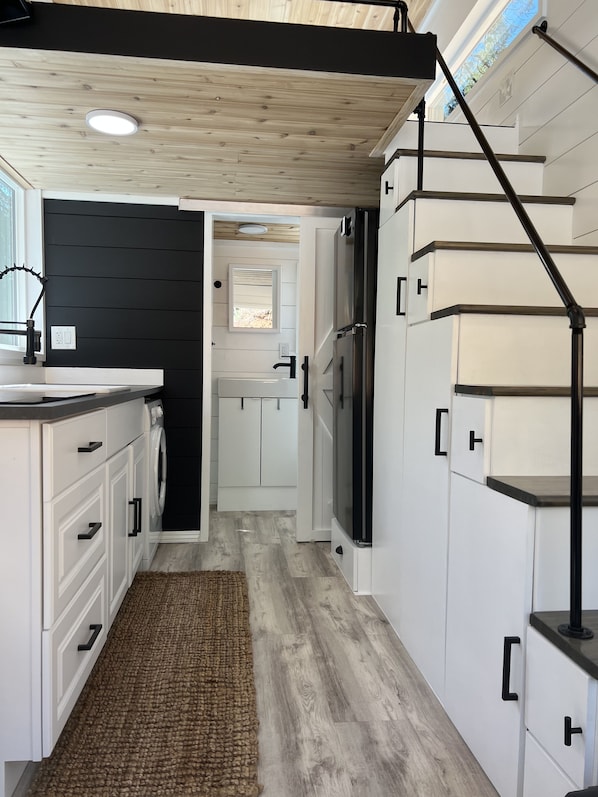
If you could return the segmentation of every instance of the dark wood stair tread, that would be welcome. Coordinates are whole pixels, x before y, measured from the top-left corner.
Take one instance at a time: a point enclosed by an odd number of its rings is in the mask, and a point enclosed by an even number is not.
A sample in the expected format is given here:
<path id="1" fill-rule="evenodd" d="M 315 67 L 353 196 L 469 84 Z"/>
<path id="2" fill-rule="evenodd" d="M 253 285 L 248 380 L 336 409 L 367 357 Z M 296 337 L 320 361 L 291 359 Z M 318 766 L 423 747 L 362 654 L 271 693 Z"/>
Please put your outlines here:
<path id="1" fill-rule="evenodd" d="M 570 476 L 488 476 L 486 481 L 489 488 L 528 505 L 538 507 L 555 507 L 570 506 Z M 583 506 L 598 506 L 598 476 L 584 476 L 583 481 Z"/>
<path id="2" fill-rule="evenodd" d="M 414 190 L 408 194 L 396 208 L 395 213 L 408 202 L 412 200 L 423 200 L 430 199 L 435 200 L 458 201 L 495 202 L 508 203 L 509 201 L 505 194 L 485 192 L 468 192 L 436 191 Z M 519 195 L 519 196 L 520 201 L 525 204 L 565 205 L 568 206 L 575 205 L 575 197 L 565 196 Z"/>
<path id="3" fill-rule="evenodd" d="M 481 152 L 470 152 L 435 150 L 430 150 L 424 149 L 424 158 L 431 158 L 469 160 L 478 160 L 487 161 L 486 155 Z M 525 155 L 509 153 L 497 153 L 496 157 L 499 161 L 503 161 L 527 163 L 538 163 L 542 164 L 546 162 L 546 157 L 539 155 Z M 392 156 L 388 161 L 386 167 L 395 160 L 401 157 L 418 157 L 418 150 L 411 148 L 402 148 L 395 151 Z"/>
<path id="4" fill-rule="evenodd" d="M 411 260 L 415 261 L 427 254 L 436 251 L 467 251 L 490 252 L 521 253 L 536 253 L 531 244 L 511 243 L 476 242 L 458 241 L 433 241 L 412 254 Z M 547 245 L 548 251 L 553 254 L 565 254 L 598 255 L 598 246 L 552 245 Z"/>
<path id="5" fill-rule="evenodd" d="M 566 316 L 566 310 L 564 306 L 535 306 L 503 305 L 457 304 L 432 312 L 430 316 L 431 320 L 461 314 L 506 315 L 552 316 Z M 598 317 L 598 308 L 583 308 L 584 314 L 588 317 Z"/>
<path id="6" fill-rule="evenodd" d="M 507 385 L 481 385 L 455 384 L 455 393 L 461 395 L 493 397 L 570 397 L 571 393 L 570 387 L 562 386 L 529 386 Z M 598 387 L 592 386 L 585 386 L 583 393 L 585 398 L 598 397 Z"/>

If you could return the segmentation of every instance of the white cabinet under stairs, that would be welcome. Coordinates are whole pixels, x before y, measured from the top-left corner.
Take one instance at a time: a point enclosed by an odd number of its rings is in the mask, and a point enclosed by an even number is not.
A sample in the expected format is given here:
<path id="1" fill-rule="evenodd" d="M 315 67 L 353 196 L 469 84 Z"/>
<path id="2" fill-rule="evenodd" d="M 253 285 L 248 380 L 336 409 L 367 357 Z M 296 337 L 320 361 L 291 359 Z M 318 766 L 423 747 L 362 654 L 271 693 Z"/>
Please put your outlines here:
<path id="1" fill-rule="evenodd" d="M 408 123 L 395 142 L 382 178 L 375 373 L 372 582 L 372 594 L 502 797 L 522 797 L 525 767 L 525 644 L 530 612 L 569 609 L 569 483 L 571 340 L 569 321 L 552 284 L 509 204 L 497 194 L 497 183 L 467 128 L 454 124 L 427 123 L 423 191 L 416 191 L 416 124 Z M 591 574 L 598 565 L 598 248 L 572 246 L 573 199 L 542 196 L 542 158 L 517 158 L 516 131 L 491 128 L 488 133 L 527 210 L 577 300 L 586 309 L 584 430 L 585 448 L 584 569 Z M 546 752 L 534 736 L 526 776 L 541 781 Z M 598 588 L 589 577 L 583 592 L 584 609 L 598 609 Z"/>

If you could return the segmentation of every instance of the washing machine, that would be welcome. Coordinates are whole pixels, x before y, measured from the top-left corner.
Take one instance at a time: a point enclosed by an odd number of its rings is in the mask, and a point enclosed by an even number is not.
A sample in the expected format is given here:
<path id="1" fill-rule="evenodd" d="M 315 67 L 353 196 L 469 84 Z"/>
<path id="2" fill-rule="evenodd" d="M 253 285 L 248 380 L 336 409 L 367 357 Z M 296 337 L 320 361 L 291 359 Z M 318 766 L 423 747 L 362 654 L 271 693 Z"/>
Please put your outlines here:
<path id="1" fill-rule="evenodd" d="M 155 554 L 162 529 L 162 516 L 164 508 L 166 492 L 167 462 L 166 436 L 164 425 L 164 411 L 162 401 L 158 399 L 149 399 L 145 405 L 145 417 L 144 430 L 146 437 L 147 453 L 146 530 L 144 552 L 144 568 L 148 568 Z"/>

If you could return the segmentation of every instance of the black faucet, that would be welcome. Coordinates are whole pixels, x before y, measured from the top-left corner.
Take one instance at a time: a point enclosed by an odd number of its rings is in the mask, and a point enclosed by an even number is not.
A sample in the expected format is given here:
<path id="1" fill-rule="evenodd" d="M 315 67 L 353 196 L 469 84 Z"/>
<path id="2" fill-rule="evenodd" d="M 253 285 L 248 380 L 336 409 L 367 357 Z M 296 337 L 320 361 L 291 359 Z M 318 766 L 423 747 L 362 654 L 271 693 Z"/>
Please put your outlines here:
<path id="1" fill-rule="evenodd" d="M 291 379 L 296 379 L 296 355 L 289 355 L 290 362 L 288 363 L 284 362 L 280 362 L 276 363 L 272 368 L 277 369 L 280 367 L 287 367 L 291 370 L 289 375 Z"/>

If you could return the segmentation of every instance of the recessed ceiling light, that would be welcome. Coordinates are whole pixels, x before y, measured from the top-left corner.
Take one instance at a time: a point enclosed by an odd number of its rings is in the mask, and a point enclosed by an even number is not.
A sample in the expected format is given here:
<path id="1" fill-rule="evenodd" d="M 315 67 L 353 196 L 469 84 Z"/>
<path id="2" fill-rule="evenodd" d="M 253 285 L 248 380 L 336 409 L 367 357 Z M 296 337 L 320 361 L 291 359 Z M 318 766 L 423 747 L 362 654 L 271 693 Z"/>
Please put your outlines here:
<path id="1" fill-rule="evenodd" d="M 88 126 L 99 132 L 111 135 L 123 136 L 130 135 L 136 132 L 138 128 L 138 123 L 136 119 L 127 113 L 111 110 L 98 109 L 90 111 L 86 115 L 86 122 Z"/>
<path id="2" fill-rule="evenodd" d="M 260 224 L 241 224 L 238 229 L 239 233 L 251 235 L 255 235 L 264 234 L 268 232 L 268 227 L 264 225 Z"/>

